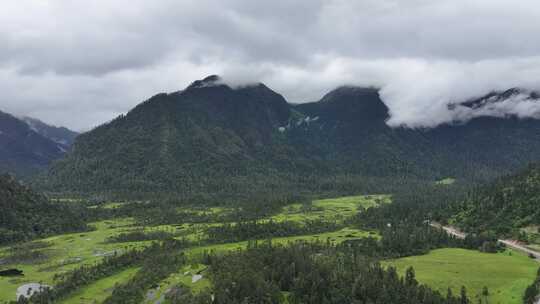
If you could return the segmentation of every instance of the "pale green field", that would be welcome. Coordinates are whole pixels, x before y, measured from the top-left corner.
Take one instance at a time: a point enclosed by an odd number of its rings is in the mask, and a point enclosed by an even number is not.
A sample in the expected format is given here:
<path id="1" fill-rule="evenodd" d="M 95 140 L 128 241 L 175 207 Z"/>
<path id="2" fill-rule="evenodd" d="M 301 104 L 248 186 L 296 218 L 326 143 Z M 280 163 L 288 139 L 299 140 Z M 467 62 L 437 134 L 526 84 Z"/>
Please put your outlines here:
<path id="1" fill-rule="evenodd" d="M 367 208 L 390 202 L 392 197 L 389 195 L 366 195 L 362 196 L 350 196 L 338 198 L 319 200 L 312 201 L 312 210 L 305 212 L 301 212 L 302 204 L 293 204 L 285 207 L 281 213 L 280 213 L 270 218 L 276 221 L 293 221 L 304 222 L 308 220 L 322 220 L 333 221 L 331 220 L 341 221 L 356 214 L 360 208 Z"/>
<path id="2" fill-rule="evenodd" d="M 52 244 L 48 248 L 42 249 L 51 256 L 44 263 L 30 264 L 21 264 L 9 265 L 9 268 L 16 268 L 24 271 L 24 277 L 0 278 L 0 302 L 12 300 L 15 300 L 15 293 L 18 286 L 28 283 L 39 282 L 47 284 L 53 284 L 53 278 L 56 273 L 67 271 L 78 267 L 84 264 L 91 264 L 102 259 L 104 254 L 111 253 L 115 251 L 120 253 L 131 247 L 137 247 L 144 246 L 147 242 L 143 242 L 120 244 L 111 244 L 103 243 L 107 237 L 115 235 L 128 229 L 132 229 L 133 220 L 129 219 L 118 219 L 113 222 L 109 221 L 103 221 L 92 224 L 97 230 L 82 233 L 66 234 L 52 237 L 40 240 Z M 0 258 L 8 255 L 8 250 L 5 248 L 0 250 Z"/>
<path id="3" fill-rule="evenodd" d="M 343 229 L 336 231 L 317 234 L 275 238 L 271 239 L 273 244 L 283 244 L 292 243 L 300 241 L 306 241 L 311 242 L 320 241 L 325 242 L 329 241 L 335 244 L 337 244 L 347 240 L 357 239 L 369 236 L 375 237 L 379 237 L 378 234 L 371 232 L 372 233 L 352 228 L 343 228 Z M 243 249 L 247 247 L 248 241 L 242 242 L 219 244 L 196 247 L 189 250 L 189 252 L 193 257 L 204 252 L 222 252 Z M 259 240 L 259 242 L 263 242 L 266 240 Z"/>
<path id="4" fill-rule="evenodd" d="M 192 284 L 192 275 L 203 269 L 204 265 L 197 264 L 184 267 L 158 284 L 159 288 L 156 290 L 154 299 L 158 299 L 170 288 L 179 283 L 181 283 L 191 288 L 193 292 L 199 292 L 211 286 L 209 280 L 203 275 L 202 279 Z M 374 233 L 370 233 L 356 229 L 350 228 L 345 228 L 338 231 L 319 234 L 276 238 L 272 239 L 272 243 L 277 244 L 284 244 L 301 241 L 329 241 L 335 244 L 348 240 L 361 238 L 369 235 L 373 237 L 380 237 Z M 191 248 L 187 252 L 192 258 L 196 258 L 205 252 L 212 252 L 216 253 L 237 250 L 246 248 L 248 241 L 242 242 L 210 245 Z M 131 277 L 119 277 L 114 280 L 100 280 L 99 283 L 92 284 L 91 286 L 97 285 L 98 287 L 83 288 L 85 295 L 91 295 L 91 292 L 99 288 L 103 290 L 110 289 L 117 283 L 121 283 L 127 281 Z M 70 297 L 71 302 L 65 302 L 70 304 L 79 303 L 87 303 L 85 302 L 72 302 L 78 297 Z M 266 240 L 258 240 L 263 243 Z M 189 274 L 184 274 L 189 271 Z"/>
<path id="5" fill-rule="evenodd" d="M 140 268 L 129 268 L 118 273 L 114 275 L 97 281 L 76 291 L 67 298 L 59 303 L 68 304 L 87 304 L 100 303 L 112 294 L 113 289 L 115 285 L 126 282 L 134 276 L 139 269 Z"/>
<path id="6" fill-rule="evenodd" d="M 483 253 L 476 251 L 461 249 L 437 249 L 425 255 L 404 258 L 384 263 L 388 265 L 394 265 L 402 275 L 409 266 L 414 267 L 417 280 L 439 291 L 445 295 L 448 287 L 452 288 L 453 294 L 458 296 L 462 285 L 466 286 L 468 295 L 473 303 L 477 303 L 483 287 L 487 286 L 490 294 L 489 303 L 494 304 L 514 304 L 522 303 L 522 296 L 527 286 L 533 282 L 540 264 L 523 254 L 513 251 L 495 254 Z"/>

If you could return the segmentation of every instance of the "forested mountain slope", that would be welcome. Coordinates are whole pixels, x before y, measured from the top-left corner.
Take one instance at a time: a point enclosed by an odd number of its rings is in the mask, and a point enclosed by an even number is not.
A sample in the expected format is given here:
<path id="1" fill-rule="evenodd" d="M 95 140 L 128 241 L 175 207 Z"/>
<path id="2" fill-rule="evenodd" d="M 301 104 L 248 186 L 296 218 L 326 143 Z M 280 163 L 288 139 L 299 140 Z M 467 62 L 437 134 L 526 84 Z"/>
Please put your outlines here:
<path id="1" fill-rule="evenodd" d="M 58 144 L 66 150 L 70 148 L 73 143 L 75 138 L 80 134 L 64 127 L 59 127 L 47 124 L 42 121 L 41 120 L 29 117 L 23 117 L 22 120 L 29 125 L 32 130 L 45 137 L 50 139 Z"/>
<path id="2" fill-rule="evenodd" d="M 46 167 L 50 162 L 63 156 L 65 151 L 59 144 L 39 134 L 33 130 L 24 122 L 9 114 L 0 111 L 0 172 L 9 171 L 22 176 L 26 176 Z"/>
<path id="3" fill-rule="evenodd" d="M 508 234 L 513 232 L 516 228 L 520 228 L 532 225 L 540 225 L 540 165 L 536 164 L 517 174 L 506 176 L 487 186 L 479 188 L 472 192 L 459 208 L 457 214 L 453 219 L 455 224 L 468 231 L 485 231 L 490 230 L 500 234 Z"/>
<path id="4" fill-rule="evenodd" d="M 514 116 L 502 117 L 477 117 L 465 122 L 458 121 L 451 124 L 444 124 L 434 128 L 413 129 L 404 127 L 390 127 L 385 122 L 389 118 L 388 109 L 381 100 L 377 90 L 353 87 L 341 87 L 329 93 L 318 102 L 297 105 L 295 109 L 309 117 L 308 121 L 292 131 L 295 143 L 304 141 L 304 146 L 313 147 L 311 153 L 319 153 L 337 161 L 344 170 L 358 174 L 393 176 L 403 174 L 410 176 L 435 178 L 449 176 L 459 177 L 470 176 L 483 180 L 511 170 L 515 170 L 540 157 L 537 152 L 540 148 L 540 120 L 530 119 L 521 119 Z M 459 105 L 466 108 L 476 107 L 480 104 L 502 102 L 504 98 L 494 100 L 493 96 L 504 96 L 509 97 L 520 92 L 515 90 L 509 90 L 498 94 L 492 93 L 480 98 Z M 326 147 L 326 151 L 316 151 L 322 147 Z"/>
<path id="5" fill-rule="evenodd" d="M 86 229 L 86 226 L 83 214 L 78 212 L 75 208 L 71 208 L 63 204 L 50 202 L 45 196 L 41 195 L 18 183 L 12 176 L 6 175 L 0 175 L 0 244 L 18 241 L 22 241 L 62 232 L 80 231 Z"/>
<path id="6" fill-rule="evenodd" d="M 291 115 L 289 106 L 282 96 L 272 91 L 262 84 L 235 89 L 219 83 L 218 77 L 213 76 L 195 82 L 183 91 L 170 94 L 159 94 L 142 103 L 125 115 L 78 137 L 72 151 L 65 160 L 58 162 L 49 173 L 52 189 L 73 189 L 85 191 L 113 190 L 190 192 L 217 187 L 234 187 L 229 191 L 242 191 L 248 180 L 235 181 L 235 177 L 252 176 L 259 174 L 271 174 L 266 168 L 294 168 L 295 152 L 286 142 L 286 137 L 278 132 L 279 127 L 287 124 Z"/>
<path id="7" fill-rule="evenodd" d="M 512 117 L 478 117 L 466 122 L 457 122 L 429 129 L 391 128 L 386 123 L 390 113 L 374 88 L 341 87 L 327 94 L 318 102 L 296 105 L 288 104 L 283 97 L 262 84 L 231 88 L 214 75 L 195 82 L 182 91 L 169 94 L 159 94 L 142 103 L 123 116 L 78 137 L 72 150 L 64 160 L 57 162 L 38 184 L 46 190 L 57 191 L 128 193 L 163 192 L 181 193 L 186 196 L 221 194 L 231 196 L 248 193 L 319 192 L 388 191 L 385 186 L 405 183 L 412 180 L 434 180 L 450 176 L 465 179 L 486 180 L 540 158 L 534 151 L 540 150 L 540 120 Z M 504 94 L 512 96 L 513 90 L 458 104 L 470 108 L 504 100 Z M 500 100 L 492 96 L 502 96 Z"/>

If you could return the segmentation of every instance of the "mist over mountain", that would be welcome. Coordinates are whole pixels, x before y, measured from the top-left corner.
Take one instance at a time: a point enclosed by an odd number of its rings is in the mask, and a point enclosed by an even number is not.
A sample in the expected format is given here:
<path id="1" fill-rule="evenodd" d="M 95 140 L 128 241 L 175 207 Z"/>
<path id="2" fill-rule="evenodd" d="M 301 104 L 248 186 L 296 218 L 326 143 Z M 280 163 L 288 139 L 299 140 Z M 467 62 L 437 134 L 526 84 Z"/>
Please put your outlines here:
<path id="1" fill-rule="evenodd" d="M 73 143 L 75 139 L 79 134 L 79 133 L 68 129 L 68 128 L 49 125 L 41 121 L 41 120 L 29 117 L 22 117 L 21 119 L 29 125 L 32 130 L 43 136 L 52 140 L 62 146 L 66 150 L 70 148 Z"/>
<path id="2" fill-rule="evenodd" d="M 540 88 L 540 42 L 534 39 L 540 26 L 536 1 L 524 0 L 510 8 L 505 1 L 458 0 L 397 2 L 393 1 L 301 1 L 293 3 L 281 0 L 262 4 L 231 0 L 224 0 L 223 6 L 228 13 L 216 9 L 213 1 L 201 0 L 196 3 L 184 2 L 138 2 L 134 9 L 126 9 L 124 4 L 101 0 L 90 10 L 85 3 L 57 3 L 53 6 L 36 6 L 27 0 L 23 6 L 17 2 L 4 5 L 1 15 L 8 25 L 0 29 L 0 45 L 6 46 L 0 57 L 0 89 L 4 94 L 2 110 L 18 115 L 29 115 L 77 130 L 87 130 L 133 108 L 142 98 L 158 92 L 171 92 L 204 75 L 216 73 L 233 82 L 260 81 L 279 92 L 290 102 L 317 100 L 327 92 L 340 85 L 373 86 L 381 88 L 381 97 L 390 110 L 392 126 L 431 127 L 457 119 L 448 109 L 446 105 L 482 96 L 493 90 L 500 91 L 515 87 L 533 90 Z M 63 19 L 64 29 L 71 29 L 68 36 L 56 27 L 58 19 Z M 71 14 L 78 11 L 87 23 L 82 23 Z M 201 24 L 200 20 L 214 20 Z"/>
<path id="3" fill-rule="evenodd" d="M 261 83 L 241 86 L 230 86 L 215 75 L 194 82 L 185 89 L 174 93 L 156 95 L 114 120 L 78 137 L 71 152 L 62 160 L 54 164 L 46 177 L 45 188 L 84 192 L 103 191 L 145 192 L 160 191 L 180 192 L 184 194 L 226 192 L 230 194 L 284 188 L 321 188 L 317 183 L 348 183 L 352 187 L 363 187 L 374 178 L 404 178 L 430 180 L 449 176 L 479 180 L 485 180 L 539 159 L 536 152 L 540 147 L 540 121 L 532 118 L 520 118 L 519 114 L 499 117 L 491 115 L 471 117 L 468 121 L 444 124 L 434 128 L 414 129 L 388 126 L 389 110 L 381 99 L 377 89 L 342 86 L 328 93 L 320 101 L 292 106 L 280 95 Z M 516 95 L 504 92 L 493 94 L 476 102 L 466 101 L 456 106 L 462 108 L 487 107 L 486 103 L 502 103 Z M 335 178 L 346 175 L 347 182 L 337 182 Z"/>
<path id="4" fill-rule="evenodd" d="M 540 1 L 467 0 L 301 0 L 93 1 L 3 0 L 0 12 L 0 277 L 0 304 L 88 303 L 293 304 L 379 303 L 408 304 L 540 304 L 540 38 Z"/>

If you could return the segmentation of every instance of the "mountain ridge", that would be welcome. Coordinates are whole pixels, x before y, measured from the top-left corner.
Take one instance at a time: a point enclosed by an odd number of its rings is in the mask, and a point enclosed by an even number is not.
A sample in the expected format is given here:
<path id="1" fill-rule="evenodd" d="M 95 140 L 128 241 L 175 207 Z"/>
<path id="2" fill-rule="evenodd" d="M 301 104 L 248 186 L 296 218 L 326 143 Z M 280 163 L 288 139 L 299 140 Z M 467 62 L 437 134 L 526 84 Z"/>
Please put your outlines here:
<path id="1" fill-rule="evenodd" d="M 66 150 L 70 148 L 76 138 L 80 134 L 65 127 L 50 125 L 38 119 L 26 116 L 19 118 L 23 121 L 29 125 L 32 130 L 45 137 L 50 139 L 55 142 L 61 145 Z"/>
<path id="2" fill-rule="evenodd" d="M 47 167 L 51 161 L 61 158 L 64 155 L 65 149 L 55 142 L 33 130 L 28 124 L 12 115 L 0 111 L 0 171 L 16 173 L 21 176 L 28 176 Z"/>
<path id="3" fill-rule="evenodd" d="M 410 129 L 403 127 L 390 127 L 385 123 L 389 116 L 388 109 L 380 97 L 377 89 L 342 86 L 328 93 L 317 102 L 291 105 L 280 95 L 261 83 L 247 86 L 230 87 L 217 76 L 213 75 L 201 80 L 195 81 L 182 91 L 158 94 L 138 105 L 126 114 L 79 137 L 67 157 L 55 164 L 46 176 L 45 188 L 75 191 L 112 191 L 132 189 L 154 191 L 228 193 L 267 191 L 271 188 L 304 189 L 340 188 L 336 177 L 346 175 L 347 189 L 353 189 L 373 178 L 395 177 L 429 180 L 451 176 L 461 178 L 488 179 L 538 159 L 532 151 L 540 147 L 540 121 L 490 117 L 475 117 L 465 124 L 453 125 L 449 124 L 430 129 Z M 323 181 L 332 180 L 328 186 L 317 185 Z M 255 184 L 251 189 L 249 183 Z"/>

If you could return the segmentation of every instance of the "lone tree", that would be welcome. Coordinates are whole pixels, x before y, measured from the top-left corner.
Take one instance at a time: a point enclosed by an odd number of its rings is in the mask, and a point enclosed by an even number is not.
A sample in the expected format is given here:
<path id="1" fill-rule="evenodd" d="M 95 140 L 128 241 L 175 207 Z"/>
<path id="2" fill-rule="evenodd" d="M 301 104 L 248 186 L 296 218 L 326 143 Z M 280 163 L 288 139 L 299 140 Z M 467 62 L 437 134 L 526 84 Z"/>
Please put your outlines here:
<path id="1" fill-rule="evenodd" d="M 469 304 L 468 297 L 467 299 L 467 294 L 465 286 L 463 286 L 461 287 L 460 300 L 460 304 Z"/>
<path id="2" fill-rule="evenodd" d="M 414 267 L 409 267 L 408 269 L 407 267 L 405 278 L 406 285 L 411 286 L 416 286 L 418 283 L 415 278 L 415 272 L 413 268 Z"/>
<path id="3" fill-rule="evenodd" d="M 484 302 L 487 304 L 488 304 L 488 301 L 489 291 L 487 286 L 484 286 L 482 290 L 482 295 L 484 299 Z"/>

